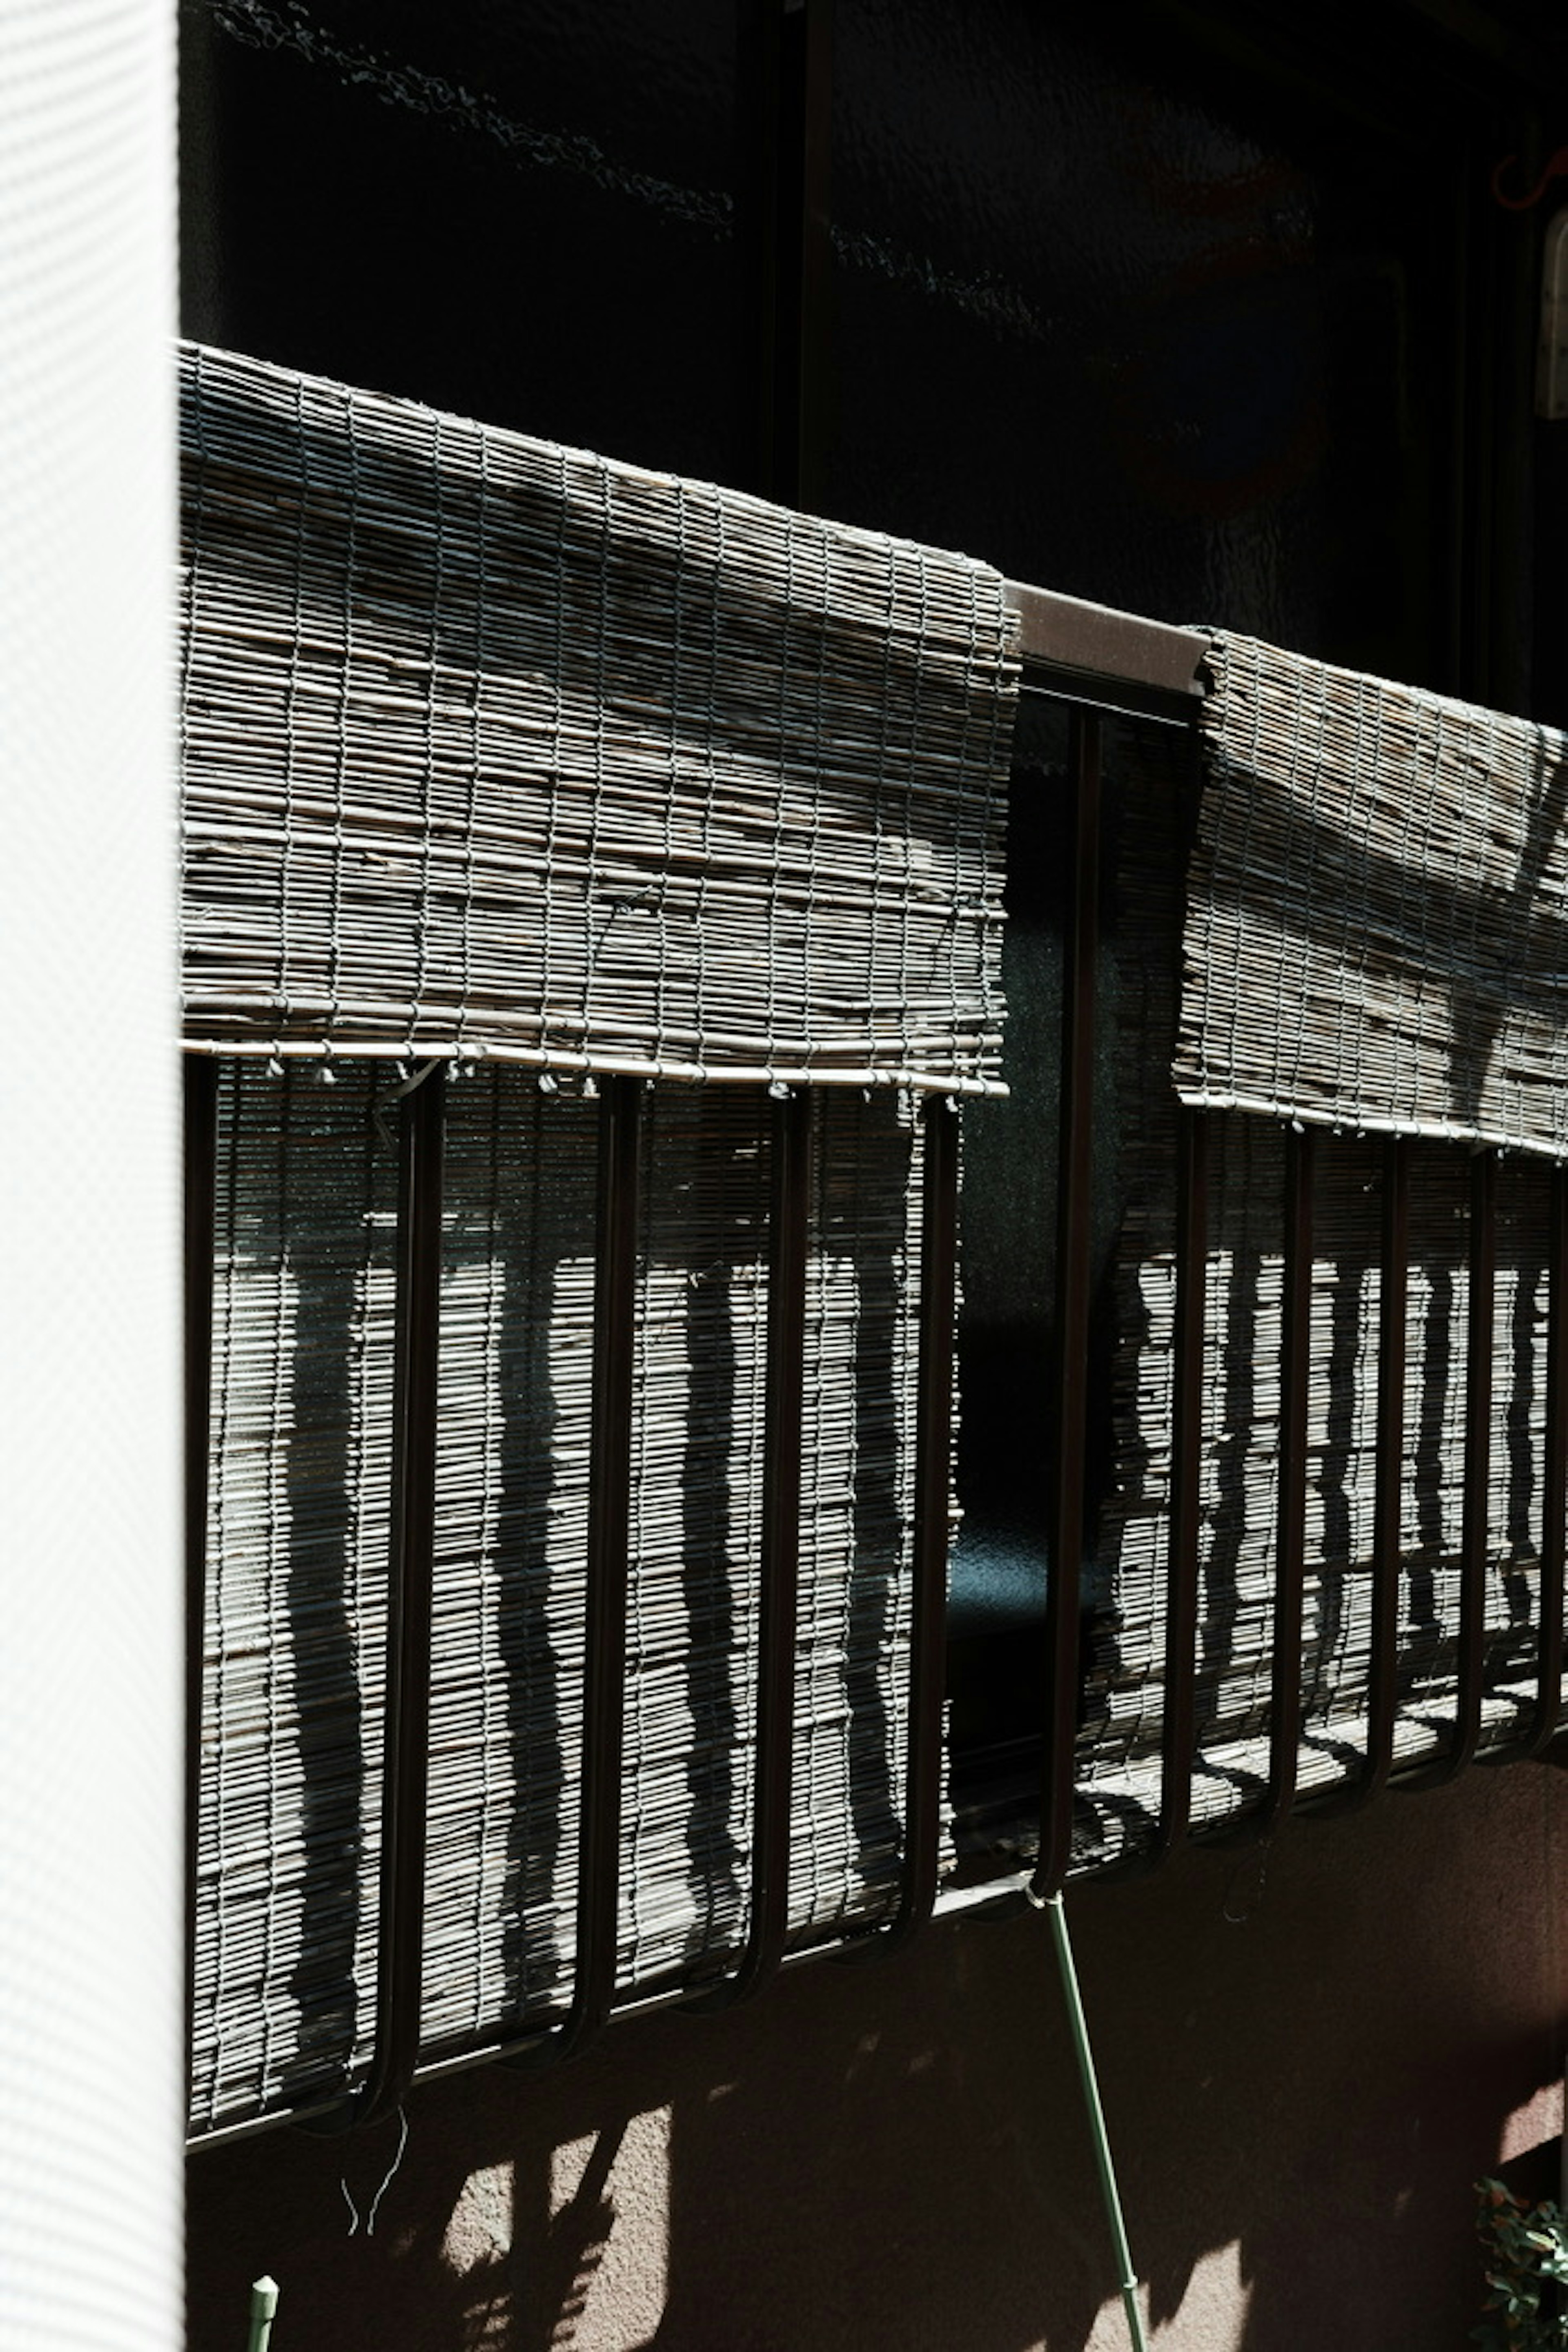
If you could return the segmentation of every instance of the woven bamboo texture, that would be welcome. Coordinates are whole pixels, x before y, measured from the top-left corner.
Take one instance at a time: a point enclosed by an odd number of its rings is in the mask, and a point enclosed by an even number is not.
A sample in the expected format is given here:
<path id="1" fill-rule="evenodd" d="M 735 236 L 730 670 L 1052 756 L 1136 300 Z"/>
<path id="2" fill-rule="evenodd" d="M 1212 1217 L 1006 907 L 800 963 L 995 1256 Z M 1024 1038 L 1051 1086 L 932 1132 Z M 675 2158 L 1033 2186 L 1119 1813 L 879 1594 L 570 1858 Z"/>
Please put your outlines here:
<path id="1" fill-rule="evenodd" d="M 492 1056 L 548 1068 L 984 1090 L 997 1084 L 1001 825 L 1018 667 L 999 576 L 983 565 L 235 355 L 187 344 L 180 351 L 184 497 L 182 748 L 186 1041 L 238 1053 Z"/>
<path id="2" fill-rule="evenodd" d="M 1177 756 L 1145 735 L 1120 730 L 1108 765 L 1123 806 L 1119 832 L 1115 1111 L 1122 1212 L 1113 1276 L 1116 1346 L 1110 1383 L 1114 1459 L 1089 1575 L 1093 1605 L 1085 1714 L 1079 1738 L 1076 1868 L 1101 1869 L 1148 1845 L 1160 1808 L 1174 1378 L 1176 1102 L 1167 1078 L 1184 1003 L 1184 806 L 1192 786 Z M 1208 1118 L 1209 1180 L 1194 1822 L 1200 1830 L 1243 1817 L 1260 1801 L 1268 1768 L 1283 1270 L 1283 1131 L 1281 1120 L 1234 1110 Z M 1366 1753 L 1376 1431 L 1382 1150 L 1370 1139 L 1324 1136 L 1316 1152 L 1300 1789 L 1318 1792 L 1357 1776 Z M 1469 1274 L 1468 1149 L 1427 1139 L 1412 1146 L 1395 1759 L 1402 1769 L 1438 1756 L 1455 1723 Z M 1481 1752 L 1505 1743 L 1527 1726 L 1533 1705 L 1543 1514 L 1548 1168 L 1541 1156 L 1519 1153 L 1499 1168 Z"/>
<path id="3" fill-rule="evenodd" d="M 392 1415 L 395 1074 L 367 1061 L 344 1062 L 329 1088 L 300 1064 L 276 1076 L 241 1059 L 222 1073 L 192 2126 L 200 2133 L 331 2095 L 361 2077 L 374 2037 L 375 1916 Z M 568 1088 L 545 1096 L 525 1071 L 487 1070 L 449 1088 L 445 1190 L 423 2038 L 426 2054 L 456 2053 L 558 2014 L 571 1996 L 583 1708 L 596 1106 Z M 618 1979 L 624 1994 L 709 1978 L 738 1955 L 749 1924 L 771 1107 L 762 1087 L 657 1088 L 646 1110 L 637 1313 Z M 827 1091 L 815 1097 L 790 1927 L 794 1943 L 822 1942 L 887 1916 L 901 1862 L 921 1187 L 909 1097 Z"/>
<path id="4" fill-rule="evenodd" d="M 1564 1158 L 1568 1149 L 1568 738 L 1542 727 L 1232 636 L 1218 636 L 1209 654 L 1213 689 L 1204 708 L 1205 781 L 1190 887 L 1176 1083 L 1190 1104 L 1262 1111 L 1338 1127 L 1491 1143 Z"/>

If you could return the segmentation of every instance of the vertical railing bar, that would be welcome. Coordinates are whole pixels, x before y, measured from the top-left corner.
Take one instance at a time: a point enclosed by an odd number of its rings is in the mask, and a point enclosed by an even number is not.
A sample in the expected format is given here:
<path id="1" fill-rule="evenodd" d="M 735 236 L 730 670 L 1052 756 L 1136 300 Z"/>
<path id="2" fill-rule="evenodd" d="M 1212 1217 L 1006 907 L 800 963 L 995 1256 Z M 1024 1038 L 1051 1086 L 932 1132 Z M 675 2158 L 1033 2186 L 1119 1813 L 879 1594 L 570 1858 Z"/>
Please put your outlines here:
<path id="1" fill-rule="evenodd" d="M 1568 1513 L 1568 1171 L 1560 1166 L 1552 1171 L 1549 1218 L 1549 1284 L 1544 1443 L 1542 1463 L 1542 1521 L 1538 1610 L 1538 1694 L 1534 1718 L 1517 1752 L 1524 1758 L 1538 1757 L 1554 1736 L 1560 1717 L 1563 1637 L 1563 1586 L 1565 1561 L 1565 1517 Z"/>
<path id="2" fill-rule="evenodd" d="M 946 1675 L 945 1624 L 952 1500 L 952 1452 L 960 1143 L 960 1117 L 953 1102 L 933 1096 L 924 1108 L 915 1486 L 903 1878 L 898 1909 L 870 1948 L 883 1953 L 900 1948 L 931 1917 L 938 1889 L 942 1792 L 942 1717 Z"/>
<path id="3" fill-rule="evenodd" d="M 1398 1710 L 1398 1642 L 1401 1600 L 1409 1251 L 1409 1142 L 1405 1137 L 1390 1137 L 1384 1148 L 1382 1195 L 1375 1474 L 1366 1754 L 1363 1768 L 1350 1795 L 1356 1804 L 1368 1801 L 1384 1787 L 1393 1768 Z"/>
<path id="4" fill-rule="evenodd" d="M 193 2041 L 205 1648 L 205 1581 L 211 1429 L 214 1272 L 216 1215 L 218 1063 L 209 1056 L 185 1056 L 184 1066 L 184 1314 L 185 1629 L 185 1843 L 186 1866 L 185 2006 L 187 2062 Z"/>
<path id="5" fill-rule="evenodd" d="M 1456 1646 L 1454 1734 L 1447 1752 L 1399 1777 L 1398 1785 L 1407 1790 L 1428 1790 L 1450 1782 L 1472 1763 L 1479 1742 L 1485 1657 L 1487 1575 L 1489 1525 L 1492 1370 L 1496 1254 L 1496 1154 L 1482 1149 L 1471 1155 L 1469 1188 L 1463 1491 L 1459 1566 L 1459 1619 Z"/>
<path id="6" fill-rule="evenodd" d="M 1301 1702 L 1300 1681 L 1311 1343 L 1314 1137 L 1293 1124 L 1285 1132 L 1284 1245 L 1279 1425 L 1268 1785 L 1260 1810 L 1243 1823 L 1245 1829 L 1266 1840 L 1278 1832 L 1293 1807 L 1298 1780 Z"/>
<path id="7" fill-rule="evenodd" d="M 446 1068 L 437 1063 L 400 1102 L 392 1486 L 375 2037 L 370 2070 L 344 2120 L 360 2125 L 398 2106 L 414 2075 L 420 2042 L 427 1801 Z"/>
<path id="8" fill-rule="evenodd" d="M 1490 1420 L 1495 1274 L 1495 1154 L 1482 1150 L 1472 1157 L 1469 1202 L 1463 1499 L 1461 1528 L 1459 1614 L 1455 1675 L 1455 1727 L 1450 1749 L 1416 1776 L 1413 1785 L 1432 1788 L 1456 1778 L 1472 1761 L 1479 1739 L 1485 1640 L 1485 1612 L 1491 1438 Z"/>
<path id="9" fill-rule="evenodd" d="M 1195 1674 L 1199 1599 L 1207 1266 L 1207 1127 L 1203 1113 L 1183 1109 L 1178 1115 L 1178 1180 L 1172 1474 L 1162 1736 L 1160 1814 L 1144 1866 L 1157 1867 L 1184 1837 L 1189 1825 L 1195 1731 Z"/>
<path id="10" fill-rule="evenodd" d="M 584 1690 L 573 1993 L 566 2013 L 552 2029 L 502 2045 L 497 2053 L 531 2070 L 552 2066 L 576 2052 L 605 2024 L 613 2007 L 617 1970 L 620 1843 L 639 1225 L 642 1078 L 614 1076 L 601 1081 L 586 1578 Z"/>
<path id="11" fill-rule="evenodd" d="M 1457 1667 L 1455 1740 L 1450 1753 L 1439 1762 L 1440 1779 L 1456 1777 L 1473 1759 L 1479 1742 L 1485 1659 L 1487 1567 L 1489 1555 L 1496 1253 L 1496 1153 L 1483 1149 L 1471 1159 L 1468 1289 L 1459 1637 Z"/>
<path id="12" fill-rule="evenodd" d="M 1084 1479 L 1088 1422 L 1088 1369 L 1092 1266 L 1092 1131 L 1099 921 L 1102 727 L 1098 713 L 1075 709 L 1071 719 L 1070 896 L 1064 950 L 1056 1322 L 1056 1471 L 1046 1627 L 1047 1673 L 1039 1854 L 1032 1887 L 1037 1900 L 1058 1893 L 1069 1867 L 1075 1795 L 1075 1748 L 1079 1681 L 1079 1590 L 1084 1533 Z"/>
<path id="13" fill-rule="evenodd" d="M 778 90 L 772 246 L 773 312 L 770 323 L 772 369 L 768 494 L 784 503 L 816 512 L 823 498 L 826 447 L 825 379 L 833 271 L 829 188 L 832 148 L 832 0 L 775 0 Z"/>
<path id="14" fill-rule="evenodd" d="M 693 2008 L 726 2008 L 754 1994 L 777 1972 L 788 1929 L 806 1314 L 812 1184 L 814 1099 L 806 1090 L 794 1090 L 773 1104 L 763 1476 L 760 1563 L 761 1588 L 752 1822 L 752 1885 L 745 1944 L 735 1968 L 721 1983 L 694 1996 Z"/>

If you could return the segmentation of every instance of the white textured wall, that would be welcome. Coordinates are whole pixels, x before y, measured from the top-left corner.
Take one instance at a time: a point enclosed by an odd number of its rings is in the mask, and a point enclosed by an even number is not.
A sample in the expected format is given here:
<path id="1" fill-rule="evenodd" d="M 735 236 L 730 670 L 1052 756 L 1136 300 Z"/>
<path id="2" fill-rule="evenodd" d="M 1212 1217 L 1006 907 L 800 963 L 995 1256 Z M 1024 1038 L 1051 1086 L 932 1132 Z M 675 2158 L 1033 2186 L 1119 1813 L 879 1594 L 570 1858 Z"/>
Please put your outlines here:
<path id="1" fill-rule="evenodd" d="M 181 1597 L 177 1449 L 179 1302 L 170 592 L 173 559 L 174 12 L 163 0 L 0 0 L 0 1004 L 4 1009 L 0 1169 L 0 2346 L 168 2349 L 181 2341 L 179 2153 L 182 2006 Z"/>

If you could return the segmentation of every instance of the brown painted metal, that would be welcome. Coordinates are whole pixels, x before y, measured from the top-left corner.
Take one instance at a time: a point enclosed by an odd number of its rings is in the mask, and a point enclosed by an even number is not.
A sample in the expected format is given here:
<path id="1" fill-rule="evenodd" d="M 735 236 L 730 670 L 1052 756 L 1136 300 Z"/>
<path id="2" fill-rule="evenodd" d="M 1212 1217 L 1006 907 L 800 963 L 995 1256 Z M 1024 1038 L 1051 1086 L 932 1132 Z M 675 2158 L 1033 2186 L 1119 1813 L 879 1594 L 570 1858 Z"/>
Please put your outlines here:
<path id="1" fill-rule="evenodd" d="M 817 512 L 824 502 L 826 453 L 826 389 L 829 369 L 833 268 L 830 209 L 833 0 L 763 0 L 741 12 L 742 47 L 760 86 L 755 145 L 759 244 L 755 280 L 761 296 L 756 379 L 759 400 L 758 486 L 764 495 L 784 504 Z"/>
<path id="2" fill-rule="evenodd" d="M 1065 944 L 1058 1205 L 1054 1456 L 1055 1484 L 1046 1624 L 1047 1668 L 1039 1853 L 1031 1891 L 1041 1901 L 1059 1893 L 1070 1863 L 1075 1788 L 1075 1748 L 1079 1682 L 1079 1590 L 1084 1536 L 1084 1479 L 1088 1426 L 1088 1381 L 1092 1264 L 1092 1143 L 1100 851 L 1102 722 L 1097 714 L 1075 709 L 1071 719 L 1069 845 L 1070 894 Z"/>
<path id="3" fill-rule="evenodd" d="M 1300 1680 L 1310 1372 L 1314 1138 L 1311 1131 L 1292 1127 L 1286 1129 L 1283 1301 L 1274 1609 L 1269 1708 L 1269 1762 L 1268 1782 L 1261 1808 L 1247 1817 L 1242 1828 L 1264 1839 L 1274 1836 L 1289 1816 L 1294 1804 L 1298 1779 L 1301 1704 Z"/>
<path id="4" fill-rule="evenodd" d="M 769 1287 L 755 1769 L 752 1826 L 752 1878 L 746 1942 L 735 1969 L 721 1984 L 697 1997 L 692 2006 L 706 2009 L 730 2006 L 756 1993 L 778 1971 L 787 1936 L 790 1873 L 807 1274 L 813 1160 L 813 1104 L 810 1093 L 799 1089 L 774 1102 L 772 1127 Z"/>
<path id="5" fill-rule="evenodd" d="M 1462 1530 L 1459 1640 L 1457 1665 L 1456 1733 L 1452 1749 L 1440 1762 L 1438 1778 L 1457 1777 L 1473 1759 L 1479 1741 L 1485 1665 L 1486 1594 L 1489 1549 L 1496 1260 L 1496 1154 L 1483 1150 L 1472 1160 L 1470 1190 L 1464 1503 Z"/>
<path id="6" fill-rule="evenodd" d="M 909 1714 L 903 1877 L 899 1906 L 888 1927 L 868 1948 L 888 1953 L 908 1941 L 931 1915 L 938 1887 L 942 1806 L 945 1621 L 950 1538 L 959 1171 L 959 1115 L 951 1101 L 933 1097 L 923 1112 L 922 1223 Z"/>
<path id="7" fill-rule="evenodd" d="M 1456 1656 L 1454 1736 L 1446 1753 L 1401 1779 L 1400 1785 L 1409 1790 L 1442 1786 L 1458 1776 L 1473 1761 L 1479 1740 L 1485 1663 L 1486 1593 L 1489 1524 L 1492 1374 L 1496 1255 L 1496 1154 L 1483 1150 L 1472 1157 L 1469 1206 L 1463 1508 L 1460 1553 L 1459 1620 Z"/>
<path id="8" fill-rule="evenodd" d="M 631 1076 L 601 1080 L 587 1567 L 587 1604 L 584 1749 L 579 1812 L 574 1991 L 566 2014 L 554 2028 L 498 2050 L 530 2070 L 552 2066 L 573 2054 L 602 2029 L 612 2011 L 617 1970 L 621 1798 L 637 1316 L 643 1080 Z"/>
<path id="9" fill-rule="evenodd" d="M 1172 698 L 1178 711 L 1194 716 L 1202 695 L 1200 670 L 1209 642 L 1204 635 L 1011 581 L 1003 593 L 1019 622 L 1018 648 L 1027 674 L 1037 673 L 1034 682 L 1070 692 L 1074 682 L 1088 685 L 1097 681 L 1119 698 L 1121 688 L 1141 689 L 1160 698 Z"/>
<path id="10" fill-rule="evenodd" d="M 1178 1127 L 1177 1286 L 1173 1340 L 1175 1365 L 1163 1689 L 1160 1814 L 1143 1866 L 1152 1868 L 1167 1858 L 1188 1832 L 1195 1740 L 1195 1670 L 1199 1617 L 1201 1488 L 1203 1458 L 1207 1260 L 1207 1125 L 1202 1112 L 1182 1110 Z"/>
<path id="11" fill-rule="evenodd" d="M 1373 1510 L 1373 1621 L 1369 1669 L 1367 1757 L 1354 1791 L 1357 1801 L 1366 1802 L 1384 1787 L 1393 1767 L 1398 1707 L 1398 1636 L 1400 1624 L 1407 1330 L 1410 1143 L 1405 1138 L 1391 1138 L 1384 1146 L 1381 1234 L 1376 1480 Z"/>
<path id="12" fill-rule="evenodd" d="M 194 2013 L 195 1916 L 199 1823 L 201 1739 L 205 1644 L 205 1572 L 209 1468 L 219 1066 L 214 1061 L 186 1057 L 184 1066 L 184 1291 L 185 1654 L 186 2049 L 190 2051 Z"/>
<path id="13" fill-rule="evenodd" d="M 1405 1459 L 1410 1142 L 1407 1139 L 1391 1136 L 1384 1140 L 1380 1192 L 1377 1425 L 1371 1570 L 1371 1624 L 1368 1664 L 1366 1744 L 1359 1769 L 1346 1779 L 1301 1800 L 1317 1817 L 1360 1810 L 1385 1787 L 1393 1769 L 1398 1710 L 1398 1642 L 1402 1592 L 1403 1484 Z"/>
<path id="14" fill-rule="evenodd" d="M 1563 1638 L 1563 1591 L 1565 1559 L 1565 1523 L 1568 1519 L 1568 1171 L 1558 1166 L 1551 1178 L 1549 1295 L 1542 1500 L 1542 1528 L 1538 1608 L 1538 1692 L 1535 1717 L 1515 1752 L 1525 1758 L 1538 1757 L 1555 1735 L 1561 1716 Z"/>
<path id="15" fill-rule="evenodd" d="M 359 2126 L 398 2106 L 413 2078 L 419 2050 L 424 1927 L 445 1111 L 445 1067 L 437 1064 L 400 1103 L 400 1117 L 391 1526 L 375 2038 L 370 2073 L 341 2120 Z"/>

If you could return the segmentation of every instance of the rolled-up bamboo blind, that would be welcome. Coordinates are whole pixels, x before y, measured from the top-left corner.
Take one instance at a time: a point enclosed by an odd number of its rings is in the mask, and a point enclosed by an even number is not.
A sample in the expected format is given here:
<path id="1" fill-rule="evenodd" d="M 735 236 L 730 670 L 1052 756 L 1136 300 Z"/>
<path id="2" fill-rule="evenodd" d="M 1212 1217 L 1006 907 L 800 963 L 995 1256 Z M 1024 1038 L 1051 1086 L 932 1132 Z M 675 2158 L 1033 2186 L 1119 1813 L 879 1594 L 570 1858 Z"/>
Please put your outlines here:
<path id="1" fill-rule="evenodd" d="M 1000 577 L 984 565 L 217 351 L 183 346 L 184 968 L 186 1038 L 228 1051 L 493 1055 L 544 1067 L 984 1090 L 996 1085 L 1001 826 L 1017 667 Z"/>
<path id="2" fill-rule="evenodd" d="M 1493 1144 L 1564 1158 L 1568 1141 L 1568 738 L 1550 729 L 1224 635 L 1210 648 L 1213 689 L 1204 705 L 1205 778 L 1190 882 L 1177 1087 L 1192 1105 L 1259 1111 L 1330 1125 Z"/>

